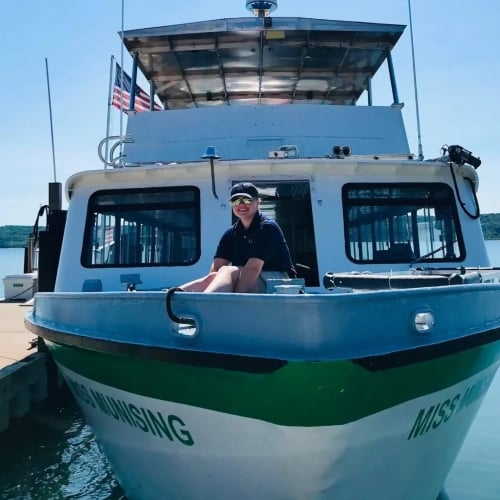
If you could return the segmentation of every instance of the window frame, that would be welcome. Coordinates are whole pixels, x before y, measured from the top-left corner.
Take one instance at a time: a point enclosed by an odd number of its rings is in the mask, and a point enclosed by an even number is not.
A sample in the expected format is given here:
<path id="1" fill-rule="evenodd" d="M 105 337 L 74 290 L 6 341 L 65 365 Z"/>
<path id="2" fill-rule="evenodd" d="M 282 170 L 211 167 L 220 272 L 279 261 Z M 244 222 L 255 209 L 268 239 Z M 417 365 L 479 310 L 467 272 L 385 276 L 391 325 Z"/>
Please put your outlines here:
<path id="1" fill-rule="evenodd" d="M 165 186 L 142 188 L 128 188 L 106 189 L 96 191 L 88 198 L 83 241 L 80 259 L 81 265 L 86 268 L 133 268 L 190 266 L 198 262 L 201 256 L 201 220 L 200 191 L 197 186 L 187 185 L 183 186 Z M 113 216 L 118 217 L 120 213 L 129 213 L 134 211 L 145 211 L 166 210 L 172 206 L 191 208 L 195 211 L 193 220 L 195 241 L 194 254 L 192 259 L 186 262 L 181 260 L 169 262 L 168 261 L 156 262 L 93 263 L 94 241 L 94 223 L 95 213 L 102 216 L 106 211 L 97 202 L 99 198 L 107 195 L 130 196 L 136 194 L 142 195 L 168 193 L 175 192 L 192 192 L 192 201 L 168 201 L 160 202 L 154 201 L 147 203 L 141 202 L 125 204 L 118 204 L 110 211 Z M 184 238 L 186 234 L 181 234 L 179 238 Z"/>
<path id="2" fill-rule="evenodd" d="M 352 182 L 342 185 L 342 204 L 344 227 L 344 237 L 346 257 L 355 264 L 374 264 L 429 263 L 462 262 L 466 257 L 466 251 L 453 189 L 448 184 L 440 182 L 428 183 L 407 182 L 401 183 Z M 455 257 L 434 257 L 425 253 L 421 255 L 414 255 L 413 258 L 387 255 L 382 258 L 375 258 L 376 249 L 372 247 L 372 256 L 368 258 L 356 258 L 353 254 L 351 249 L 353 244 L 363 243 L 360 239 L 351 241 L 350 232 L 356 226 L 349 218 L 349 212 L 351 208 L 356 206 L 369 208 L 392 207 L 396 206 L 405 207 L 415 205 L 418 210 L 427 208 L 435 211 L 441 207 L 452 212 L 447 220 L 452 222 L 455 238 L 451 244 L 458 246 L 459 255 Z M 348 194 L 354 190 L 360 192 L 364 190 L 385 190 L 420 190 L 429 192 L 428 197 L 402 197 L 386 198 L 378 197 L 350 198 Z M 381 224 L 391 216 L 387 214 L 379 218 L 374 217 L 369 221 L 373 226 L 377 223 Z M 426 242 L 435 240 L 422 240 L 417 233 L 416 239 L 419 243 L 419 252 Z M 443 251 L 448 244 L 443 244 L 438 240 L 438 244 L 433 252 L 438 254 L 440 246 Z M 385 241 L 373 239 L 372 246 Z M 439 193 L 447 195 L 441 199 L 435 196 Z M 413 234 L 412 243 L 414 243 L 415 234 Z M 414 244 L 411 251 L 415 251 Z M 418 224 L 418 220 L 413 222 Z"/>

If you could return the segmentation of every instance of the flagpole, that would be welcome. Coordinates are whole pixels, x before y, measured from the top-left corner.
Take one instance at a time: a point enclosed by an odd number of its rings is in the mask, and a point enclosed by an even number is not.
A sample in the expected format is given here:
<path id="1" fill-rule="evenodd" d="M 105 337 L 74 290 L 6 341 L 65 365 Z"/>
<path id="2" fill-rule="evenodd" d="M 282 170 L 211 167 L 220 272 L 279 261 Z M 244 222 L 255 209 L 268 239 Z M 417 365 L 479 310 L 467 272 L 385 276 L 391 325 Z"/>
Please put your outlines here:
<path id="1" fill-rule="evenodd" d="M 122 71 L 121 78 L 121 92 L 120 125 L 120 136 L 124 135 L 123 134 L 123 89 L 124 80 L 123 75 L 124 67 L 123 63 L 124 53 L 124 0 L 121 0 L 121 50 L 120 59 L 121 73 Z M 122 144 L 120 147 L 120 156 L 122 153 Z"/>
<path id="2" fill-rule="evenodd" d="M 109 84 L 108 93 L 108 107 L 107 111 L 106 134 L 106 138 L 110 136 L 110 122 L 111 116 L 112 98 L 113 76 L 114 57 L 115 56 L 111 55 L 110 60 Z M 106 141 L 105 148 L 105 154 L 104 159 L 108 160 L 109 148 L 109 141 Z M 106 169 L 107 165 L 106 161 L 104 163 L 104 169 Z"/>

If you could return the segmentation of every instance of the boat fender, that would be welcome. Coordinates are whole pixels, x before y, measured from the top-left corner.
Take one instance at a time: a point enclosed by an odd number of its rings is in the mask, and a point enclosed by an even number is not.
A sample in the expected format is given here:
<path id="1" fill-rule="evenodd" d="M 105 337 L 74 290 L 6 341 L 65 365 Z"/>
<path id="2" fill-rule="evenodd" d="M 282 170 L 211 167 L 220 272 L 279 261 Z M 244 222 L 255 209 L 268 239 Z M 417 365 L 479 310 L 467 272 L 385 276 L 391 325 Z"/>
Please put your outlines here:
<path id="1" fill-rule="evenodd" d="M 167 313 L 171 321 L 180 324 L 187 324 L 193 326 L 197 325 L 194 320 L 190 318 L 179 317 L 173 312 L 171 303 L 172 301 L 173 294 L 177 292 L 185 292 L 185 290 L 179 287 L 173 287 L 168 289 L 166 296 L 166 307 Z"/>

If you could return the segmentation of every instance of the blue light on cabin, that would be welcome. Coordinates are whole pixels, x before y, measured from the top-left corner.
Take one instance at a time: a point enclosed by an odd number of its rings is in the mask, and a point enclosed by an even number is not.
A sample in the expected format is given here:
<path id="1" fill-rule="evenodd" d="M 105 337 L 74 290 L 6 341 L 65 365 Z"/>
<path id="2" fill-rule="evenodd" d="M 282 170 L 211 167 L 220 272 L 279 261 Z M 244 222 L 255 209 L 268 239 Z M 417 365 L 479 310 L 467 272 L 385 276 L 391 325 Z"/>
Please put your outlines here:
<path id="1" fill-rule="evenodd" d="M 220 157 L 215 147 L 213 146 L 208 146 L 206 149 L 206 150 L 202 157 L 204 159 L 219 159 Z"/>

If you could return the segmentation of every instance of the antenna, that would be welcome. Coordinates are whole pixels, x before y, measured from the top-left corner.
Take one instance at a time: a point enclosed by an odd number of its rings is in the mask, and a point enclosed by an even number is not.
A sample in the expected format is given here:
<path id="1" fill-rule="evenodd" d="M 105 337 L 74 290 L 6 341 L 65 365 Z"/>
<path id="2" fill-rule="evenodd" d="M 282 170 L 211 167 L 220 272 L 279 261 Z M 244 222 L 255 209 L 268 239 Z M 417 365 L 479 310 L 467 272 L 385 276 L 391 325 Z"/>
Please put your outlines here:
<path id="1" fill-rule="evenodd" d="M 416 69 L 414 48 L 413 31 L 412 14 L 411 7 L 411 0 L 408 0 L 409 18 L 410 30 L 411 42 L 412 60 L 413 70 L 414 90 L 416 109 L 416 121 L 417 125 L 418 145 L 418 159 L 422 161 L 424 157 L 423 152 L 421 138 L 420 124 L 419 109 L 417 86 Z"/>
<path id="2" fill-rule="evenodd" d="M 54 142 L 53 125 L 52 112 L 50 87 L 49 78 L 48 61 L 45 57 L 46 75 L 48 94 L 49 113 L 50 117 L 50 126 L 51 134 L 52 152 L 53 166 L 54 182 L 56 182 L 56 168 L 55 153 Z"/>

